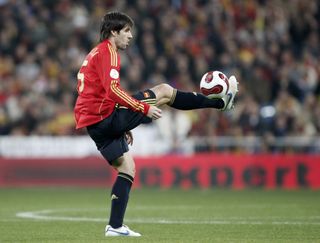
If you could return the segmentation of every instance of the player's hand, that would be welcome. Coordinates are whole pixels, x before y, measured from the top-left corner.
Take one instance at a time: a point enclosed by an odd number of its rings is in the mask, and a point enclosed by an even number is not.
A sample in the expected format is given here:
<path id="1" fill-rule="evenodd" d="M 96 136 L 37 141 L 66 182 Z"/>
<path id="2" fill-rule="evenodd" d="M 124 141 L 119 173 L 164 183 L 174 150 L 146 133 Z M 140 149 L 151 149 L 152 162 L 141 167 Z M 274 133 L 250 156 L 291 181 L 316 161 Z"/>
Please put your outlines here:
<path id="1" fill-rule="evenodd" d="M 127 131 L 125 134 L 126 140 L 129 145 L 133 145 L 133 136 L 131 131 Z"/>
<path id="2" fill-rule="evenodd" d="M 153 106 L 151 105 L 147 114 L 148 117 L 154 120 L 156 120 L 162 117 L 162 110 L 155 106 Z"/>

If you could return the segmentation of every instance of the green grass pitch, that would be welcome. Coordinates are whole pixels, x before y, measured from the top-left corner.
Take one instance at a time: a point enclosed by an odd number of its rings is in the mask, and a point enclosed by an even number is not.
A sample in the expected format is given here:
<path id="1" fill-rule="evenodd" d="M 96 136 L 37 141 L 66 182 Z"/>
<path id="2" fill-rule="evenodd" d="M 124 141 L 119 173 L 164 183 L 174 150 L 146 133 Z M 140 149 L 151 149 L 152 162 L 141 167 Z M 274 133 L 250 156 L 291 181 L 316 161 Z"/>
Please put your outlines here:
<path id="1" fill-rule="evenodd" d="M 297 191 L 288 191 L 276 190 L 272 191 L 256 190 L 235 191 L 231 190 L 189 190 L 133 189 L 125 221 L 132 229 L 144 235 L 139 238 L 104 238 L 104 229 L 109 213 L 109 189 L 53 188 L 29 188 L 27 189 L 0 189 L 0 242 L 161 242 L 320 242 L 320 191 L 301 190 Z"/>

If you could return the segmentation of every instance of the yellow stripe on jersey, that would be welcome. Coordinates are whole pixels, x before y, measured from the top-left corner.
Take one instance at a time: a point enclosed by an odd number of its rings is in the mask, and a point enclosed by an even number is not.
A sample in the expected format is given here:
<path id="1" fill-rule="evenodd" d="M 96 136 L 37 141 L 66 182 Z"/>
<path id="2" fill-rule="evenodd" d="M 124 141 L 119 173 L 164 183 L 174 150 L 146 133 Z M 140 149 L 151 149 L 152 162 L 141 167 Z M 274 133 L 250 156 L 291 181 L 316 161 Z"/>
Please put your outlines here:
<path id="1" fill-rule="evenodd" d="M 113 52 L 111 51 L 111 47 L 108 43 L 108 47 L 110 55 L 110 62 L 111 66 L 114 66 L 114 61 Z"/>
<path id="2" fill-rule="evenodd" d="M 111 66 L 115 66 L 115 62 L 114 53 L 112 50 L 112 48 L 109 44 L 108 46 L 110 55 L 110 62 Z"/>
<path id="3" fill-rule="evenodd" d="M 132 106 L 134 107 L 136 106 L 134 102 L 134 101 L 131 100 L 126 97 L 119 92 L 121 91 L 117 88 L 116 83 L 115 81 L 112 81 L 111 86 L 112 91 L 117 95 L 123 99 Z"/>
<path id="4" fill-rule="evenodd" d="M 111 85 L 111 90 L 117 95 L 124 100 L 129 104 L 135 109 L 144 112 L 144 107 L 141 103 L 134 100 L 124 92 L 116 86 L 117 81 L 116 80 L 112 80 Z"/>
<path id="5" fill-rule="evenodd" d="M 136 110 L 139 110 L 144 111 L 144 106 L 138 102 L 135 101 L 129 96 L 124 92 L 119 89 L 114 85 L 112 85 L 112 89 L 118 96 L 124 100 L 129 104 Z"/>
<path id="6" fill-rule="evenodd" d="M 111 66 L 112 66 L 116 67 L 117 65 L 117 54 L 116 52 L 110 44 L 108 44 L 108 46 L 110 54 L 111 62 Z"/>
<path id="7" fill-rule="evenodd" d="M 106 98 L 103 98 L 103 99 L 99 107 L 99 113 L 101 117 L 102 120 L 101 109 L 103 104 Z"/>

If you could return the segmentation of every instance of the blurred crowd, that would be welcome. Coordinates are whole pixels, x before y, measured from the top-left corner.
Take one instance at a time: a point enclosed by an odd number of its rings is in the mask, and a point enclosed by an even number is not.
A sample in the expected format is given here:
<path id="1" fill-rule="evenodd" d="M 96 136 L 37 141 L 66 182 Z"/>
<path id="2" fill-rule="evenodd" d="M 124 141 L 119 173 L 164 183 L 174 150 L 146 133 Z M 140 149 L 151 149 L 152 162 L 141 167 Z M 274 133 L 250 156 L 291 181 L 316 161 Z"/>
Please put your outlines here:
<path id="1" fill-rule="evenodd" d="M 199 83 L 203 74 L 210 70 L 220 70 L 229 76 L 235 74 L 240 84 L 240 90 L 233 112 L 222 112 L 211 109 L 182 112 L 164 108 L 168 118 L 159 123 L 160 134 L 166 134 L 170 131 L 171 138 L 178 143 L 187 137 L 202 137 L 231 136 L 237 138 L 247 136 L 259 136 L 265 139 L 266 143 L 285 136 L 318 137 L 320 132 L 320 3 L 316 0 L 173 0 L 128 0 L 0 0 L 0 135 L 78 135 L 85 134 L 84 130 L 74 130 L 73 107 L 76 96 L 76 75 L 87 53 L 98 43 L 100 20 L 105 13 L 112 10 L 118 10 L 126 13 L 135 20 L 134 39 L 127 51 L 121 53 L 121 85 L 131 93 L 165 82 L 179 89 L 199 92 Z M 208 150 L 215 149 L 209 143 L 198 150 Z"/>

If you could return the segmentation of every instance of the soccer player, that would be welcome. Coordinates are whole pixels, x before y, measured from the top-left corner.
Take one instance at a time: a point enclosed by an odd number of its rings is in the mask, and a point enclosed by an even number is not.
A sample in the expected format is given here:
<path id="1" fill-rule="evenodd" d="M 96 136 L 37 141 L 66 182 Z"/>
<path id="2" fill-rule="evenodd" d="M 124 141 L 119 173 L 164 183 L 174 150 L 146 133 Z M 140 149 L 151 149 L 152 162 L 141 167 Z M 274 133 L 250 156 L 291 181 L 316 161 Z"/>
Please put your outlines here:
<path id="1" fill-rule="evenodd" d="M 158 107 L 165 104 L 176 109 L 186 110 L 204 108 L 214 108 L 227 111 L 233 107 L 234 98 L 237 92 L 237 81 L 233 75 L 229 80 L 229 93 L 220 99 L 210 99 L 203 95 L 193 92 L 185 92 L 177 90 L 167 84 L 161 84 L 147 90 L 142 91 L 132 96 L 122 89 L 120 82 L 120 57 L 117 51 L 126 49 L 133 36 L 131 31 L 134 24 L 133 20 L 124 13 L 116 12 L 109 12 L 103 17 L 100 30 L 100 42 L 86 57 L 77 75 L 78 83 L 77 87 L 78 95 L 74 110 L 77 129 L 86 127 L 89 135 L 94 141 L 99 151 L 108 162 L 118 173 L 111 192 L 111 210 L 109 222 L 105 229 L 105 236 L 140 236 L 142 235 L 128 228 L 123 222 L 130 191 L 135 175 L 135 163 L 129 152 L 128 144 L 132 145 L 133 139 L 131 130 L 143 123 L 148 123 L 162 117 L 161 111 Z"/>

